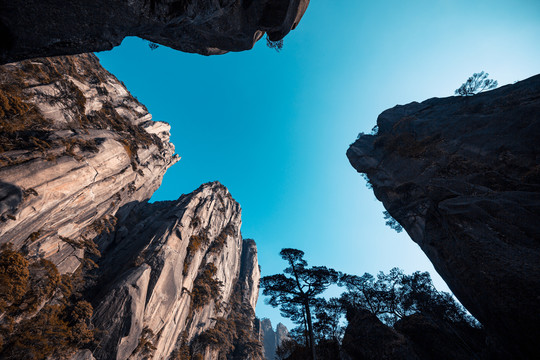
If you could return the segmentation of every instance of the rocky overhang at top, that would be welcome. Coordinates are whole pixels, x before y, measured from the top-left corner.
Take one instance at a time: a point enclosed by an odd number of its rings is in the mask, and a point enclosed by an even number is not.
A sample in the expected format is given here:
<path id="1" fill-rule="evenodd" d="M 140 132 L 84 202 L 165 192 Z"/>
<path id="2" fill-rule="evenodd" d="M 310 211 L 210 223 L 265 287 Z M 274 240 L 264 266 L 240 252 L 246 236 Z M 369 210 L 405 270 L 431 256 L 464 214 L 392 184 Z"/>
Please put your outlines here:
<path id="1" fill-rule="evenodd" d="M 38 57 L 65 55 L 109 50 L 118 45 L 128 36 L 135 36 L 185 52 L 207 55 L 223 54 L 227 52 L 249 50 L 266 33 L 270 41 L 279 41 L 298 25 L 309 4 L 309 0 L 222 0 L 218 1 L 198 0 L 97 0 L 91 1 L 75 0 L 67 2 L 58 0 L 16 0 L 0 2 L 0 64 Z"/>

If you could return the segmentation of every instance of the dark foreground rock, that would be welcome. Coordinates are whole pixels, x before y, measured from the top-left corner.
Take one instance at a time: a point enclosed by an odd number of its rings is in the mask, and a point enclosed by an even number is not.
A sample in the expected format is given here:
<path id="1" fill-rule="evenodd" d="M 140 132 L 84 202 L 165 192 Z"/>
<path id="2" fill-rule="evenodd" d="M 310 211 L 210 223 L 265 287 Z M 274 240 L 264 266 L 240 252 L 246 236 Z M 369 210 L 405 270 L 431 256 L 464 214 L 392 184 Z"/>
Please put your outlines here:
<path id="1" fill-rule="evenodd" d="M 465 323 L 453 323 L 430 316 L 419 313 L 403 318 L 394 325 L 394 329 L 405 336 L 410 342 L 414 351 L 420 359 L 454 360 L 463 359 L 495 359 L 497 355 L 490 352 L 486 345 L 484 329 L 474 328 Z"/>
<path id="2" fill-rule="evenodd" d="M 376 196 L 426 254 L 459 300 L 483 324 L 491 339 L 491 344 L 515 358 L 539 358 L 540 314 L 538 307 L 540 282 L 540 75 L 524 81 L 471 97 L 434 98 L 423 102 L 394 107 L 382 113 L 377 120 L 378 130 L 377 135 L 363 135 L 346 151 L 353 168 L 368 176 Z"/>
<path id="3" fill-rule="evenodd" d="M 281 40 L 288 32 L 296 27 L 307 8 L 310 0 L 229 0 L 219 1 L 197 0 L 158 0 L 108 1 L 102 0 L 88 1 L 80 0 L 70 1 L 50 0 L 42 1 L 32 0 L 16 1 L 0 0 L 0 64 L 25 59 L 47 56 L 66 55 L 108 50 L 120 44 L 126 36 L 137 36 L 182 51 L 206 55 L 221 54 L 230 51 L 241 51 L 249 49 L 266 33 L 271 41 Z"/>
<path id="4" fill-rule="evenodd" d="M 349 323 L 347 327 L 342 346 L 342 360 L 385 360 L 430 360 L 434 359 L 443 360 L 494 359 L 487 351 L 484 332 L 467 324 L 452 323 L 419 313 L 403 318 L 396 323 L 393 328 L 382 323 L 377 317 L 366 310 L 356 310 L 348 314 Z"/>
<path id="5" fill-rule="evenodd" d="M 418 360 L 420 359 L 413 350 L 412 344 L 406 337 L 384 324 L 374 315 L 366 310 L 358 310 L 353 313 L 349 313 L 347 317 L 349 322 L 342 343 L 342 359 L 347 360 L 365 359 L 368 360 Z"/>

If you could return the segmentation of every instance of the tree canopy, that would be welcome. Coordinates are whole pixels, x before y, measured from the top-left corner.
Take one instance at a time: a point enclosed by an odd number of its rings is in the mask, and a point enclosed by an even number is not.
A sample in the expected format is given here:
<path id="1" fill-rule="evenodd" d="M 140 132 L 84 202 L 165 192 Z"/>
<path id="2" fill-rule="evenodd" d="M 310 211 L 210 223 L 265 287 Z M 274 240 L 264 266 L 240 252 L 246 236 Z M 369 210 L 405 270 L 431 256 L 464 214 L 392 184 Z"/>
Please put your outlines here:
<path id="1" fill-rule="evenodd" d="M 306 341 L 311 349 L 313 359 L 315 359 L 315 353 L 314 334 L 312 321 L 311 308 L 319 301 L 318 297 L 332 284 L 337 282 L 339 275 L 335 270 L 322 266 L 307 267 L 307 262 L 303 259 L 304 255 L 303 251 L 289 248 L 281 249 L 280 256 L 290 265 L 284 269 L 283 274 L 279 274 L 263 277 L 261 280 L 261 286 L 263 289 L 263 295 L 268 296 L 267 303 L 275 307 L 279 307 L 282 315 L 289 318 L 296 323 L 303 325 L 306 330 L 309 337 Z"/>
<path id="2" fill-rule="evenodd" d="M 466 96 L 472 96 L 480 92 L 496 88 L 498 86 L 498 82 L 496 80 L 488 79 L 489 74 L 482 71 L 479 73 L 475 73 L 464 83 L 457 89 L 455 91 L 455 95 Z"/>
<path id="3" fill-rule="evenodd" d="M 428 272 L 416 272 L 410 275 L 406 275 L 399 268 L 392 268 L 388 274 L 381 272 L 375 277 L 367 272 L 364 276 L 349 275 L 343 275 L 338 283 L 346 288 L 346 292 L 342 294 L 341 301 L 345 308 L 363 308 L 378 316 L 380 320 L 388 325 L 392 325 L 401 318 L 420 312 L 451 322 L 462 322 L 477 326 L 476 320 L 448 293 L 437 291 L 433 285 Z"/>
<path id="4" fill-rule="evenodd" d="M 377 316 L 386 325 L 392 327 L 401 320 L 415 314 L 420 314 L 439 323 L 446 323 L 461 329 L 479 328 L 480 324 L 465 310 L 450 293 L 436 291 L 428 272 L 415 272 L 409 275 L 397 268 L 391 269 L 388 273 L 380 272 L 375 276 L 366 272 L 363 276 L 344 274 L 323 266 L 309 267 L 304 258 L 304 251 L 288 248 L 281 250 L 280 255 L 288 264 L 282 273 L 261 278 L 261 286 L 267 303 L 280 309 L 281 315 L 291 320 L 299 326 L 289 331 L 289 340 L 282 343 L 278 348 L 276 353 L 279 359 L 292 360 L 314 358 L 337 360 L 349 315 L 353 316 L 360 310 L 366 310 Z M 345 289 L 339 298 L 324 299 L 323 294 L 331 284 L 336 284 Z"/>

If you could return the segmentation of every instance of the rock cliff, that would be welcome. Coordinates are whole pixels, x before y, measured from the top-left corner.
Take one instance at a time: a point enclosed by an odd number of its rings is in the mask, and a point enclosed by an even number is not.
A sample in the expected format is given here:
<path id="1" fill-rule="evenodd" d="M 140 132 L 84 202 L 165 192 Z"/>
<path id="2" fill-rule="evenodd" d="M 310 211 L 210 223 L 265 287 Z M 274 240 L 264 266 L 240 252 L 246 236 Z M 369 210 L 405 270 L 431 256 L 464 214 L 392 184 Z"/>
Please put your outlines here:
<path id="1" fill-rule="evenodd" d="M 137 36 L 178 50 L 206 55 L 221 54 L 230 51 L 240 51 L 250 49 L 266 32 L 270 40 L 275 41 L 282 39 L 288 32 L 296 27 L 307 8 L 310 0 L 222 0 L 218 1 L 198 0 L 147 0 L 115 1 L 96 0 L 91 2 L 78 0 L 68 2 L 55 0 L 39 1 L 35 0 L 15 1 L 1 0 L 0 5 L 0 63 L 4 63 L 37 57 L 75 54 L 107 50 L 119 45 L 126 36 Z"/>
<path id="2" fill-rule="evenodd" d="M 147 200 L 158 187 L 166 170 L 180 158 L 174 154 L 174 147 L 169 141 L 169 124 L 153 121 L 146 108 L 135 99 L 115 77 L 102 68 L 94 54 L 69 57 L 47 58 L 10 64 L 0 67 L 0 188 L 5 200 L 1 200 L 0 244 L 10 243 L 17 249 L 24 248 L 30 256 L 48 259 L 55 263 L 61 273 L 72 273 L 78 266 L 83 250 L 69 243 L 69 239 L 95 236 L 99 230 L 112 224 L 115 220 L 114 215 L 119 208 L 130 202 Z"/>
<path id="3" fill-rule="evenodd" d="M 217 182 L 207 184 L 175 201 L 148 203 L 148 199 L 158 187 L 166 170 L 179 160 L 169 139 L 169 124 L 153 121 L 145 107 L 132 97 L 120 81 L 101 67 L 95 55 L 84 55 L 29 60 L 0 66 L 0 242 L 3 246 L 0 253 L 0 357 L 11 358 L 136 359 L 174 359 L 198 354 L 204 359 L 259 359 L 263 356 L 253 326 L 260 274 L 255 243 L 240 236 L 241 209 L 225 187 Z"/>
<path id="4" fill-rule="evenodd" d="M 346 153 L 356 171 L 367 174 L 376 196 L 426 254 L 457 297 L 485 327 L 494 346 L 516 358 L 537 358 L 540 354 L 536 339 L 540 338 L 540 314 L 538 310 L 538 294 L 540 290 L 540 130 L 540 75 L 524 81 L 470 97 L 435 98 L 390 109 L 382 113 L 377 120 L 378 130 L 376 134 L 360 136 Z"/>
<path id="5" fill-rule="evenodd" d="M 259 271 L 254 241 L 242 240 L 240 232 L 240 207 L 232 198 L 227 189 L 218 183 L 209 183 L 173 202 L 141 203 L 127 211 L 119 210 L 116 230 L 102 236 L 98 241 L 102 253 L 97 281 L 99 291 L 91 303 L 96 304 L 93 323 L 97 328 L 107 330 L 107 334 L 100 339 L 100 346 L 93 353 L 97 359 L 106 359 L 115 353 L 117 359 L 140 358 L 164 359 L 179 351 L 183 342 L 198 344 L 193 352 L 205 354 L 204 359 L 217 359 L 219 354 L 226 356 L 233 347 L 238 351 L 249 342 L 256 343 L 253 329 L 254 309 L 257 302 Z M 142 336 L 153 345 L 146 350 L 141 346 Z M 225 325 L 227 331 L 212 331 Z M 240 338 L 240 330 L 248 332 Z"/>

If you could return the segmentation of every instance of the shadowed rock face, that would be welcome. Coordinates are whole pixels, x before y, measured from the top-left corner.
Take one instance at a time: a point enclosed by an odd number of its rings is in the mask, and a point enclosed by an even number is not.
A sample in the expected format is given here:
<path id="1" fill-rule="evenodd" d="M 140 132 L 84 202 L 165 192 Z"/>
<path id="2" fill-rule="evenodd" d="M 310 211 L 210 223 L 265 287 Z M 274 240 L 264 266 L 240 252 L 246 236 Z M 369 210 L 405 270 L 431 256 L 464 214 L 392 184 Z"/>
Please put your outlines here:
<path id="1" fill-rule="evenodd" d="M 470 327 L 466 324 L 452 323 L 418 313 L 400 319 L 393 328 L 384 324 L 374 315 L 365 309 L 350 310 L 347 316 L 349 322 L 343 339 L 341 359 L 346 360 L 352 359 L 377 360 L 430 360 L 434 359 L 447 360 L 494 359 L 493 354 L 487 354 L 485 347 L 485 337 L 482 330 Z"/>
<path id="2" fill-rule="evenodd" d="M 0 7 L 0 63 L 4 63 L 37 57 L 75 54 L 107 50 L 119 45 L 126 36 L 137 36 L 182 51 L 207 55 L 222 54 L 229 51 L 241 51 L 250 49 L 266 32 L 271 40 L 276 41 L 282 39 L 288 32 L 296 27 L 307 8 L 310 0 L 223 0 L 219 1 L 197 0 L 134 0 L 130 1 L 116 0 L 75 1 L 47 0 L 26 0 L 24 1 L 2 1 Z"/>
<path id="3" fill-rule="evenodd" d="M 540 284 L 540 75 L 524 81 L 472 97 L 435 98 L 423 102 L 394 107 L 382 113 L 378 119 L 378 135 L 362 135 L 346 152 L 353 167 L 368 176 L 376 196 L 426 254 L 457 297 L 484 326 L 496 344 L 518 357 L 537 357 L 540 353 L 536 340 L 540 337 L 540 313 L 538 309 Z"/>
<path id="4" fill-rule="evenodd" d="M 274 360 L 276 357 L 276 351 L 283 341 L 288 338 L 288 331 L 286 327 L 282 323 L 278 323 L 275 332 L 272 326 L 270 319 L 266 318 L 258 321 L 259 332 L 259 336 L 264 348 L 264 356 L 266 360 Z"/>
<path id="5" fill-rule="evenodd" d="M 352 314 L 348 314 L 348 325 L 342 343 L 342 358 L 346 360 L 361 359 L 365 359 L 374 360 L 378 359 L 385 360 L 420 360 L 414 351 L 411 342 L 404 336 L 393 329 L 383 324 L 377 317 L 366 310 L 360 310 Z"/>

